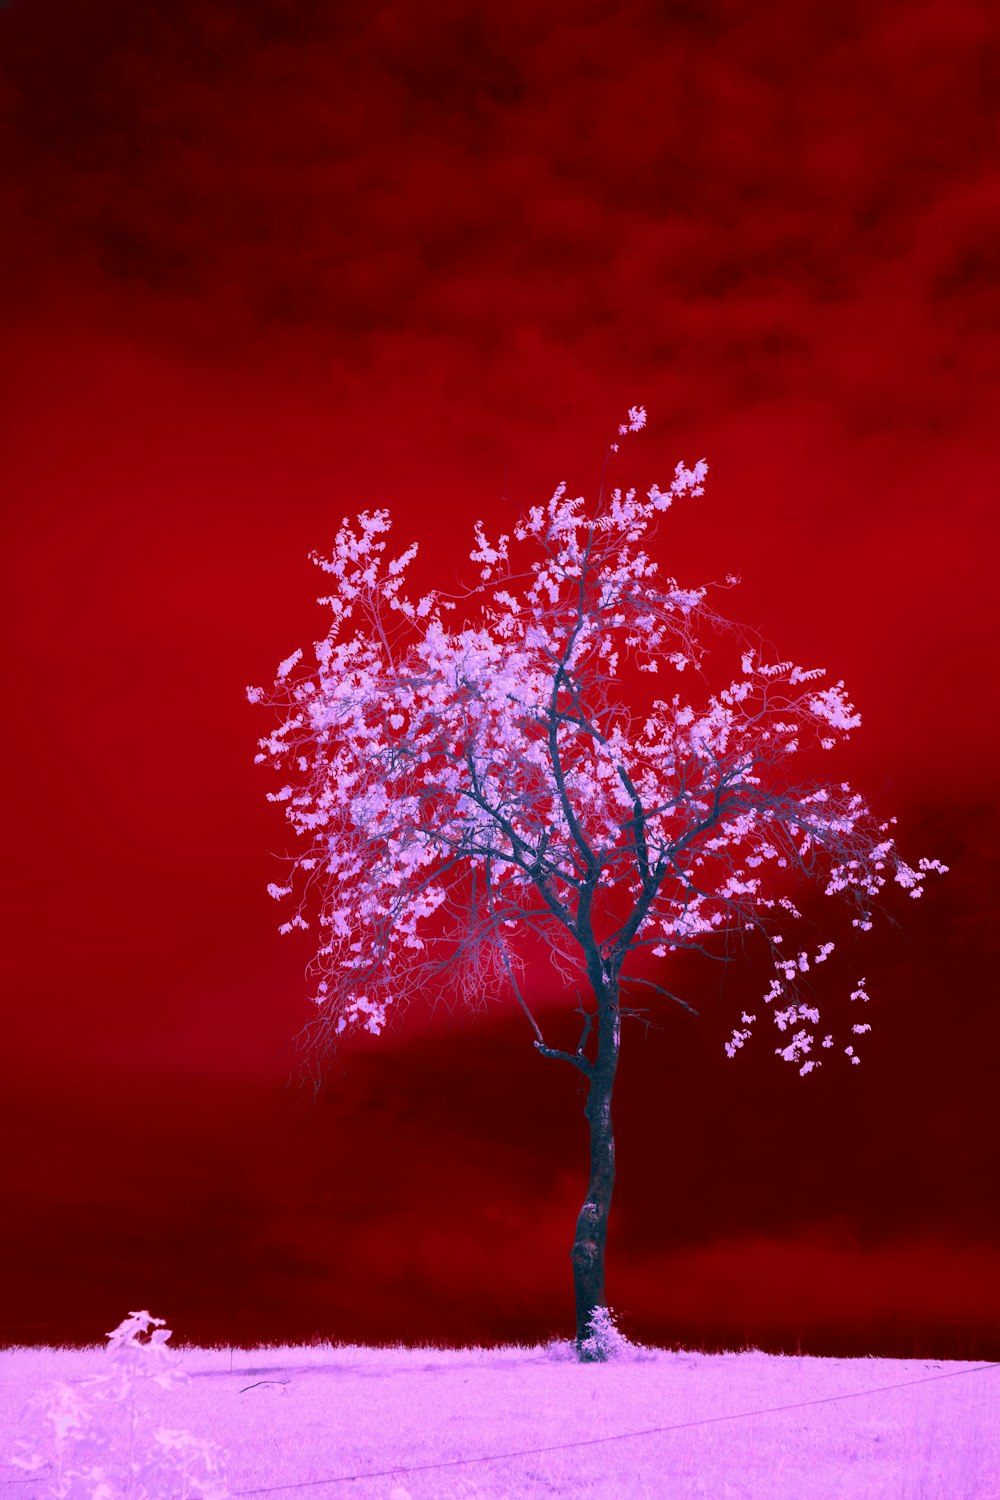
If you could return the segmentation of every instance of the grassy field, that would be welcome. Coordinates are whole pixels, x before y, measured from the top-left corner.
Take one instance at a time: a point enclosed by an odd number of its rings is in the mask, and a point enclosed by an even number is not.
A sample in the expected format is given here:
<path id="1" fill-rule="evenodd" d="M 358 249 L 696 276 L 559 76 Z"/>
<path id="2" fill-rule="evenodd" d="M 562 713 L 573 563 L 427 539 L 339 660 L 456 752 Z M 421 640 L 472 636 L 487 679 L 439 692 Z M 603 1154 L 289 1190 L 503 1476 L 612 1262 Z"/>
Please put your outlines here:
<path id="1" fill-rule="evenodd" d="M 188 1380 L 168 1390 L 137 1380 L 134 1412 L 130 1398 L 97 1402 L 107 1445 L 105 1463 L 114 1500 L 125 1495 L 130 1434 L 135 1459 L 156 1428 L 187 1432 L 227 1450 L 212 1491 L 191 1488 L 188 1495 L 349 1497 L 353 1500 L 450 1500 L 454 1497 L 635 1497 L 639 1500 L 810 1500 L 1000 1500 L 1000 1367 L 946 1361 L 780 1357 L 753 1351 L 713 1355 L 640 1349 L 612 1363 L 580 1365 L 568 1343 L 531 1348 L 380 1348 L 322 1345 L 244 1350 L 181 1348 L 175 1351 Z M 85 1379 L 110 1368 L 107 1349 L 13 1349 L 0 1352 L 0 1495 L 25 1500 L 56 1494 L 57 1466 L 53 1433 L 25 1404 L 50 1382 L 63 1382 L 76 1395 L 86 1395 Z M 28 1439 L 41 1465 L 33 1475 L 11 1463 L 17 1438 Z M 183 1491 L 164 1480 L 163 1496 L 183 1500 Z"/>

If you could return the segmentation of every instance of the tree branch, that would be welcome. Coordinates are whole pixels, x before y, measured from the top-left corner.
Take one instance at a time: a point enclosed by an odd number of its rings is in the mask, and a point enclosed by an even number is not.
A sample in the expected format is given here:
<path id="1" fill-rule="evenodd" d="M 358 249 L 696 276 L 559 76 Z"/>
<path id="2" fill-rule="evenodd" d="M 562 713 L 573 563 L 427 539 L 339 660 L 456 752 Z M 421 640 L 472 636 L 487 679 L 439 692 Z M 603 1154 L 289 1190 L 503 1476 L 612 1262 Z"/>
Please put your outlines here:
<path id="1" fill-rule="evenodd" d="M 630 984 L 635 983 L 644 984 L 673 1000 L 684 1009 L 695 1016 L 699 1016 L 700 1012 L 685 1001 L 672 992 L 652 981 L 636 976 L 619 975 L 619 984 Z"/>
<path id="2" fill-rule="evenodd" d="M 539 1040 L 535 1041 L 534 1046 L 542 1056 L 566 1061 L 582 1072 L 589 1078 L 593 1076 L 594 1066 L 585 1054 L 586 1045 L 596 1013 L 587 1011 L 581 1004 L 576 1011 L 584 1016 L 584 1023 L 576 1054 L 571 1054 L 562 1050 L 548 1047 L 544 1044 L 539 1031 Z"/>

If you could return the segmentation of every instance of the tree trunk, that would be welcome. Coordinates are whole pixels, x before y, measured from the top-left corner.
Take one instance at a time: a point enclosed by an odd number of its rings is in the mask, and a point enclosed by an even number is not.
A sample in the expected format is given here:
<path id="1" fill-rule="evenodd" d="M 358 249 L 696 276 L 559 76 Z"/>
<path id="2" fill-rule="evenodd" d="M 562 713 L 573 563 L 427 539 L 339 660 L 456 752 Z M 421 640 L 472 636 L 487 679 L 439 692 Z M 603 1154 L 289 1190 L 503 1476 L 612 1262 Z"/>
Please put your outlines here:
<path id="1" fill-rule="evenodd" d="M 620 1045 L 620 1023 L 616 988 L 600 997 L 597 1059 L 591 1076 L 585 1113 L 590 1128 L 590 1177 L 586 1199 L 579 1213 L 571 1256 L 573 1265 L 576 1312 L 576 1347 L 580 1361 L 589 1362 L 605 1358 L 600 1352 L 584 1352 L 583 1343 L 591 1334 L 590 1323 L 596 1307 L 606 1306 L 604 1278 L 607 1226 L 615 1178 L 615 1150 L 611 1111 L 611 1103 Z"/>

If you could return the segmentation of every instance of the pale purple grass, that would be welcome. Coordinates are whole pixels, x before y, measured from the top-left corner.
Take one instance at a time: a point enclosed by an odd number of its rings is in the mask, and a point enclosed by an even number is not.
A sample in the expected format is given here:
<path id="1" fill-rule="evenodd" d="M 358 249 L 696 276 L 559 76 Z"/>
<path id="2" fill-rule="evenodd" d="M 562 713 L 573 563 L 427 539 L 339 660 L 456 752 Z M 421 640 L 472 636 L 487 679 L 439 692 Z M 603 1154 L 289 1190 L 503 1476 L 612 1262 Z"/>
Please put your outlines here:
<path id="1" fill-rule="evenodd" d="M 342 1496 L 357 1500 L 436 1500 L 572 1496 L 659 1500 L 1000 1500 L 1000 1367 L 950 1361 L 776 1357 L 754 1351 L 716 1355 L 641 1349 L 612 1364 L 579 1365 L 567 1343 L 542 1346 L 456 1349 L 320 1345 L 246 1350 L 177 1348 L 190 1382 L 173 1390 L 143 1389 L 151 1426 L 185 1429 L 230 1450 L 226 1471 L 232 1497 L 274 1494 L 291 1500 Z M 51 1491 L 51 1469 L 31 1480 L 9 1463 L 13 1443 L 27 1432 L 21 1414 L 25 1401 L 49 1380 L 75 1384 L 108 1368 L 106 1349 L 14 1349 L 0 1352 L 0 1490 L 4 1500 L 41 1500 Z M 112 1409 L 116 1455 L 125 1453 L 125 1411 Z"/>

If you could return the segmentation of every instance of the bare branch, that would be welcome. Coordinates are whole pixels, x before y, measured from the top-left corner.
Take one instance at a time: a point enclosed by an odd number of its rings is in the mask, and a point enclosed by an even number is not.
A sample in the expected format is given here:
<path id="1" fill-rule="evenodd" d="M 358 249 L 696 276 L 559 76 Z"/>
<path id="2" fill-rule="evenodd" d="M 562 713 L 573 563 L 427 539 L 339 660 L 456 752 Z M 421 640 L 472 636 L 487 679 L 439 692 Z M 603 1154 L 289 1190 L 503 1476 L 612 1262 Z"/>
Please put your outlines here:
<path id="1" fill-rule="evenodd" d="M 700 1012 L 683 999 L 664 987 L 644 978 L 637 976 L 629 976 L 621 975 L 620 984 L 631 984 L 636 983 L 646 985 L 673 1000 L 680 1006 L 691 1014 L 699 1016 Z"/>

